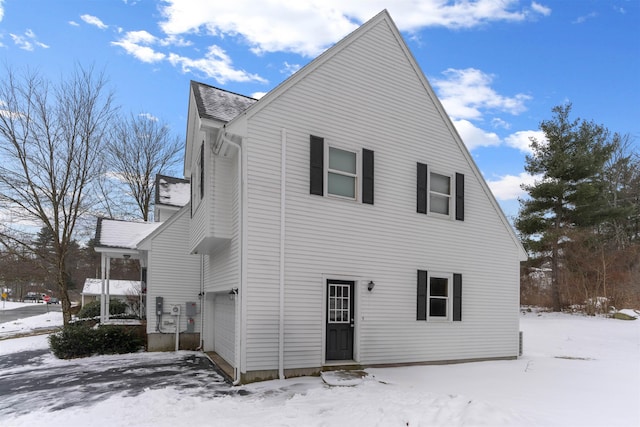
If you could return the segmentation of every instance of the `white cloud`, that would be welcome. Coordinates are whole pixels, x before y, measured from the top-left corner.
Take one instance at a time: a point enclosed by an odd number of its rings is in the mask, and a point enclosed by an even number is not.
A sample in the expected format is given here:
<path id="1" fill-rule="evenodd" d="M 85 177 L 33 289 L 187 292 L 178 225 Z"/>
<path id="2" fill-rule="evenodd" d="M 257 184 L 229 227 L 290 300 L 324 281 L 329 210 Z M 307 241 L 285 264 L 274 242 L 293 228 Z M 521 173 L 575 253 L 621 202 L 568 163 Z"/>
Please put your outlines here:
<path id="1" fill-rule="evenodd" d="M 3 4 L 4 0 L 0 0 L 0 21 L 2 21 L 4 13 L 4 8 Z"/>
<path id="2" fill-rule="evenodd" d="M 231 59 L 224 50 L 217 46 L 210 46 L 204 57 L 195 59 L 172 52 L 163 53 L 153 47 L 158 46 L 162 48 L 173 46 L 183 47 L 191 44 L 181 37 L 171 36 L 161 39 L 146 31 L 127 31 L 121 38 L 111 44 L 122 48 L 129 54 L 146 63 L 157 63 L 165 60 L 177 67 L 181 67 L 183 72 L 199 72 L 210 78 L 214 79 L 221 84 L 231 81 L 244 82 L 248 81 L 267 82 L 258 75 L 248 73 L 243 70 L 238 70 L 233 67 Z"/>
<path id="3" fill-rule="evenodd" d="M 490 86 L 493 81 L 492 76 L 474 68 L 466 69 L 449 69 L 443 72 L 445 79 L 433 79 L 432 82 L 448 114 L 456 119 L 480 119 L 482 115 L 480 109 L 489 109 L 501 111 L 516 115 L 526 110 L 525 104 L 531 97 L 524 94 L 517 94 L 511 98 L 500 95 Z"/>
<path id="4" fill-rule="evenodd" d="M 517 175 L 507 175 L 494 179 L 488 179 L 487 182 L 496 199 L 501 201 L 516 200 L 526 195 L 526 192 L 521 187 L 522 184 L 533 184 L 536 180 L 540 180 L 541 176 L 533 176 L 526 172 L 523 172 Z"/>
<path id="5" fill-rule="evenodd" d="M 459 134 L 467 147 L 469 151 L 481 146 L 499 146 L 501 143 L 499 136 L 495 133 L 491 132 L 487 132 L 477 127 L 467 120 L 454 120 L 453 122 Z"/>
<path id="6" fill-rule="evenodd" d="M 249 96 L 255 99 L 259 99 L 263 97 L 268 92 L 255 92 Z"/>
<path id="7" fill-rule="evenodd" d="M 507 122 L 500 118 L 493 118 L 491 121 L 492 126 L 495 128 L 509 129 L 511 128 L 511 124 Z"/>
<path id="8" fill-rule="evenodd" d="M 299 64 L 289 64 L 289 63 L 285 61 L 283 65 L 283 69 L 281 69 L 281 74 L 291 75 L 298 71 L 301 67 L 301 65 Z"/>
<path id="9" fill-rule="evenodd" d="M 149 113 L 141 113 L 137 115 L 140 117 L 146 118 L 147 120 L 157 122 L 159 119 L 155 116 Z"/>
<path id="10" fill-rule="evenodd" d="M 214 79 L 221 84 L 231 81 L 241 82 L 254 81 L 266 83 L 266 80 L 257 75 L 248 73 L 243 70 L 238 70 L 233 68 L 231 59 L 224 50 L 219 47 L 214 45 L 209 47 L 208 51 L 203 58 L 193 59 L 173 53 L 169 54 L 168 59 L 172 65 L 181 67 L 183 72 L 190 72 L 194 69 L 205 74 L 206 77 Z"/>
<path id="11" fill-rule="evenodd" d="M 531 153 L 531 149 L 530 145 L 532 137 L 542 142 L 546 141 L 545 133 L 542 131 L 525 130 L 527 131 L 519 131 L 512 134 L 505 138 L 505 142 L 507 146 L 514 148 L 526 153 Z"/>
<path id="12" fill-rule="evenodd" d="M 184 47 L 191 46 L 193 43 L 181 37 L 175 35 L 171 35 L 161 40 L 160 41 L 160 45 L 165 46 L 171 46 Z"/>
<path id="13" fill-rule="evenodd" d="M 544 16 L 549 16 L 551 13 L 551 9 L 548 7 L 540 4 L 536 2 L 532 2 L 531 6 L 531 10 L 535 12 Z"/>
<path id="14" fill-rule="evenodd" d="M 596 18 L 597 17 L 597 13 L 595 12 L 591 12 L 591 13 L 579 17 L 571 23 L 576 24 L 581 24 L 585 22 L 590 19 Z"/>
<path id="15" fill-rule="evenodd" d="M 21 49 L 29 51 L 33 51 L 36 47 L 45 48 L 43 49 L 49 48 L 49 46 L 37 40 L 37 37 L 34 32 L 30 29 L 28 29 L 23 36 L 10 33 L 10 36 L 16 45 Z"/>
<path id="16" fill-rule="evenodd" d="M 72 21 L 68 21 L 68 24 L 72 26 L 78 27 L 81 25 L 75 21 L 71 20 Z"/>
<path id="17" fill-rule="evenodd" d="M 91 15 L 85 14 L 84 14 L 79 17 L 86 23 L 92 25 L 98 27 L 96 28 L 104 29 L 108 28 L 108 25 L 104 24 L 99 18 Z"/>
<path id="18" fill-rule="evenodd" d="M 145 31 L 133 31 L 125 33 L 124 37 L 117 41 L 111 42 L 111 44 L 122 47 L 127 53 L 144 62 L 149 63 L 153 63 L 161 61 L 165 59 L 166 55 L 160 52 L 156 52 L 154 49 L 147 45 L 152 44 L 156 42 L 156 37 Z"/>
<path id="19" fill-rule="evenodd" d="M 325 0 L 321 2 L 294 2 L 287 0 L 273 0 L 261 3 L 257 8 L 253 0 L 236 0 L 232 2 L 195 2 L 191 0 L 166 0 L 162 10 L 165 20 L 159 24 L 167 34 L 179 34 L 204 32 L 219 37 L 228 36 L 239 37 L 247 43 L 255 53 L 283 51 L 296 53 L 309 57 L 314 57 L 383 9 L 388 8 L 401 31 L 414 32 L 426 27 L 470 28 L 490 22 L 519 22 L 534 16 L 547 13 L 547 8 L 535 2 L 529 7 L 519 7 L 518 0 L 483 0 L 452 2 L 440 0 L 396 0 L 391 6 L 387 0 Z"/>

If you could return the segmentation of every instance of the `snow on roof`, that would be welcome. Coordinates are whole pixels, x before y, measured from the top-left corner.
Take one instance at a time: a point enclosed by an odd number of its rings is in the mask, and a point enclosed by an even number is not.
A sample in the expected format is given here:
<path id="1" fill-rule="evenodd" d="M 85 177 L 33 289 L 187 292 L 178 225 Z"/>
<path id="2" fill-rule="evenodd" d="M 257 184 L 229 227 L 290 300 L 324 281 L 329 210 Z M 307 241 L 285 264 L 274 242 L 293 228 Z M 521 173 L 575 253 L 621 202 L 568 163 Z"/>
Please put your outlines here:
<path id="1" fill-rule="evenodd" d="M 159 175 L 157 176 L 156 191 L 156 204 L 168 205 L 181 207 L 186 205 L 190 200 L 190 184 L 189 180 Z"/>
<path id="2" fill-rule="evenodd" d="M 101 247 L 108 247 L 132 249 L 136 249 L 138 243 L 162 224 L 159 222 L 138 222 L 114 220 L 103 218 L 99 218 L 96 233 L 96 246 Z"/>
<path id="3" fill-rule="evenodd" d="M 191 84 L 196 101 L 200 117 L 204 117 L 229 122 L 252 105 L 258 101 L 256 99 L 237 94 L 202 83 L 191 81 Z"/>
<path id="4" fill-rule="evenodd" d="M 119 296 L 136 295 L 140 293 L 141 289 L 141 281 L 123 280 L 117 280 L 109 279 L 109 295 L 114 296 Z M 88 278 L 85 281 L 82 294 L 87 295 L 101 295 L 102 291 L 102 279 Z"/>

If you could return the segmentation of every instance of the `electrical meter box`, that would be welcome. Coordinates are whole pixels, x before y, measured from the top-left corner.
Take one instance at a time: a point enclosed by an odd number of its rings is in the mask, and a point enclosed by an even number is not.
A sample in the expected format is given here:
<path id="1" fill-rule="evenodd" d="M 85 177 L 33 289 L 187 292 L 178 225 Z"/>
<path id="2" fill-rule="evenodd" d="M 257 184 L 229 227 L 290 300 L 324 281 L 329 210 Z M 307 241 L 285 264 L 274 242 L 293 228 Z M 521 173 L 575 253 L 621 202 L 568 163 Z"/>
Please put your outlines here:
<path id="1" fill-rule="evenodd" d="M 186 316 L 192 317 L 197 315 L 197 309 L 196 302 L 186 302 L 186 306 L 185 310 Z"/>
<path id="2" fill-rule="evenodd" d="M 163 297 L 156 297 L 156 315 L 161 316 L 163 312 Z"/>

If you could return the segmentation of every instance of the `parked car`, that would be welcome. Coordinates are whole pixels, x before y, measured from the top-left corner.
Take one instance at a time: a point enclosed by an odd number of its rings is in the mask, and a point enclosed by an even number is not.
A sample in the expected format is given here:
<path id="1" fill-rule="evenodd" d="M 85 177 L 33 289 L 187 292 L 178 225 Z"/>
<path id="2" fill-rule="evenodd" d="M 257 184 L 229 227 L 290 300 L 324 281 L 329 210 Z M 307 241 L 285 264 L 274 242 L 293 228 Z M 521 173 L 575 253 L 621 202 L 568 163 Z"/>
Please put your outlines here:
<path id="1" fill-rule="evenodd" d="M 52 297 L 47 302 L 47 304 L 60 304 L 60 302 L 58 298 Z"/>
<path id="2" fill-rule="evenodd" d="M 31 302 L 29 301 L 37 302 L 41 300 L 42 300 L 42 294 L 34 292 L 29 292 L 25 295 L 24 300 L 26 302 Z"/>

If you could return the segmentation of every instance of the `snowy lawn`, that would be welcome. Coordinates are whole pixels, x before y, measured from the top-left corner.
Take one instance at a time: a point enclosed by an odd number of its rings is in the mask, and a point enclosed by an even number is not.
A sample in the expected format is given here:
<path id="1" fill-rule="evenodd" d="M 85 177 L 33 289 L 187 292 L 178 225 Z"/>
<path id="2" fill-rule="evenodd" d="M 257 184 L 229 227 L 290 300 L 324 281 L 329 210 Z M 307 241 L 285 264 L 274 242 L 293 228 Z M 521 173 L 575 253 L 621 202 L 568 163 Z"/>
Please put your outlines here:
<path id="1" fill-rule="evenodd" d="M 368 369 L 368 375 L 360 385 L 349 387 L 329 387 L 316 377 L 295 378 L 282 381 L 270 381 L 242 386 L 248 395 L 215 396 L 169 386 L 155 389 L 149 388 L 134 396 L 125 392 L 113 394 L 98 403 L 81 407 L 75 406 L 51 412 L 40 409 L 37 401 L 33 402 L 33 412 L 22 415 L 9 414 L 0 416 L 1 426 L 173 426 L 416 426 L 640 426 L 640 320 L 629 321 L 553 313 L 528 313 L 521 316 L 521 329 L 524 333 L 525 355 L 517 360 L 461 364 L 455 365 Z M 0 355 L 48 347 L 45 335 L 0 341 Z M 101 358 L 75 359 L 73 369 L 90 369 Z M 58 367 L 64 363 L 49 355 L 40 362 L 45 366 Z M 128 363 L 132 357 L 146 357 L 141 355 L 123 355 L 120 363 Z"/>

